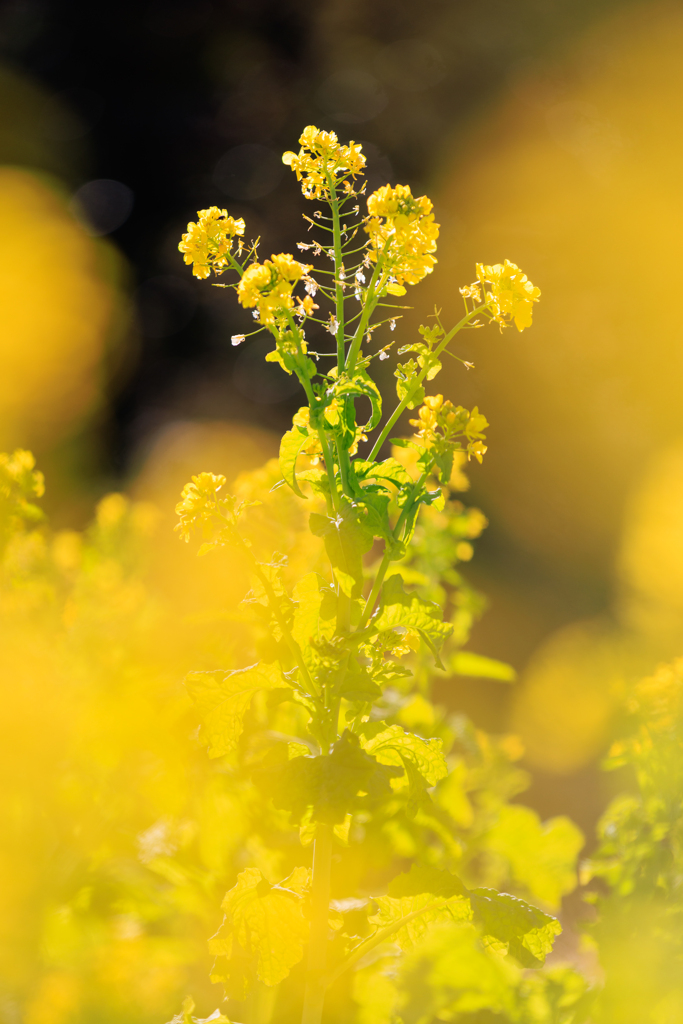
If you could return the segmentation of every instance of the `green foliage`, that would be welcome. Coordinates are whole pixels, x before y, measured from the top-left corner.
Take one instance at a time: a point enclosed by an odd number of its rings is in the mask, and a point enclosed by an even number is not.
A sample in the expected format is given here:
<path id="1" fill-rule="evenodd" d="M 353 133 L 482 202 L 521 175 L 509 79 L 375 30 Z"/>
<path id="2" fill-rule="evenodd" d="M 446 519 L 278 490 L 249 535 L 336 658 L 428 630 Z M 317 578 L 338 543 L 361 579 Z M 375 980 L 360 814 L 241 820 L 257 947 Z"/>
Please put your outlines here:
<path id="1" fill-rule="evenodd" d="M 592 929 L 592 939 L 598 943 L 606 980 L 594 1011 L 597 1024 L 666 1024 L 679 1020 L 683 1011 L 683 983 L 680 966 L 683 955 L 683 902 L 680 882 L 683 869 L 683 659 L 678 659 L 632 687 L 626 697 L 627 728 L 625 737 L 614 744 L 605 765 L 608 769 L 621 771 L 631 785 L 611 802 L 599 825 L 600 848 L 584 868 L 584 880 L 600 879 L 602 884 L 591 895 L 597 906 L 598 920 Z"/>

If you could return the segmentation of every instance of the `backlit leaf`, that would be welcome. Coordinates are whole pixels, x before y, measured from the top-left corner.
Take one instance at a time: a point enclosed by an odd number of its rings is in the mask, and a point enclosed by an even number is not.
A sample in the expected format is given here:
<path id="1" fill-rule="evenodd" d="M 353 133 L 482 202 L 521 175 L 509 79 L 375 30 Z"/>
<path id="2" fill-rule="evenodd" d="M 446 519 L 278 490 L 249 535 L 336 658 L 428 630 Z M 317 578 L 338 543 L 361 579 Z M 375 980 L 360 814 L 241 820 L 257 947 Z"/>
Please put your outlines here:
<path id="1" fill-rule="evenodd" d="M 220 671 L 190 672 L 185 679 L 185 685 L 203 721 L 201 736 L 208 745 L 209 757 L 220 757 L 235 750 L 243 728 L 243 719 L 257 690 L 280 687 L 285 683 L 277 666 L 256 664 L 245 668 L 232 671 Z"/>
<path id="2" fill-rule="evenodd" d="M 285 480 L 299 497 L 305 497 L 298 485 L 296 477 L 296 461 L 302 449 L 309 439 L 309 433 L 295 426 L 283 434 L 279 451 L 279 462 L 281 471 Z"/>
<path id="3" fill-rule="evenodd" d="M 453 633 L 453 625 L 442 622 L 442 610 L 436 603 L 422 600 L 416 592 L 406 592 L 403 586 L 403 581 L 399 575 L 393 575 L 384 582 L 381 593 L 379 611 L 372 621 L 378 632 L 402 626 L 416 635 L 422 635 L 434 652 L 438 652 L 443 643 Z"/>
<path id="4" fill-rule="evenodd" d="M 308 938 L 309 924 L 303 912 L 301 897 L 306 887 L 307 879 L 300 869 L 278 886 L 272 886 L 264 880 L 259 869 L 248 868 L 239 875 L 237 883 L 226 895 L 222 905 L 226 917 L 216 934 L 209 942 L 210 951 L 218 957 L 234 958 L 238 946 L 243 958 L 250 958 L 255 976 L 269 986 L 276 985 L 288 975 L 291 968 L 301 960 Z M 222 964 L 218 964 L 212 978 L 222 980 L 221 970 Z"/>

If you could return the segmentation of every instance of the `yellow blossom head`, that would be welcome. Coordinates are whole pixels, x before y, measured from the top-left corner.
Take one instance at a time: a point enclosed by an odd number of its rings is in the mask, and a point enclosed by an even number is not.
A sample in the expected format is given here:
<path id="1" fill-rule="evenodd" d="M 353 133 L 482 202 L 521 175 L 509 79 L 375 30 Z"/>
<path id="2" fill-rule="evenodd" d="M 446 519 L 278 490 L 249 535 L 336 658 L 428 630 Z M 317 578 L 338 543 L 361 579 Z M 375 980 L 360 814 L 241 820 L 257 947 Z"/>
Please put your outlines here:
<path id="1" fill-rule="evenodd" d="M 264 325 L 274 325 L 279 311 L 292 310 L 295 304 L 292 295 L 293 287 L 313 269 L 311 265 L 302 264 L 289 254 L 278 254 L 261 264 L 257 263 L 251 264 L 244 273 L 237 290 L 238 300 L 245 309 L 257 307 L 259 322 Z"/>
<path id="2" fill-rule="evenodd" d="M 450 400 L 445 400 L 441 394 L 433 396 L 426 396 L 418 412 L 418 417 L 409 421 L 411 425 L 417 428 L 416 438 L 429 450 L 433 452 L 437 461 L 444 453 L 448 453 L 449 465 L 452 469 L 453 449 L 461 449 L 461 439 L 467 442 L 466 448 L 468 459 L 474 456 L 480 463 L 487 449 L 483 442 L 488 422 L 476 406 L 470 411 L 461 406 L 454 406 Z"/>
<path id="3" fill-rule="evenodd" d="M 366 159 L 362 152 L 361 145 L 351 140 L 347 146 L 340 144 L 335 133 L 320 130 L 314 126 L 307 126 L 298 140 L 302 147 L 298 154 L 288 151 L 283 154 L 283 163 L 291 167 L 301 184 L 304 196 L 311 199 L 330 198 L 329 182 L 331 178 L 336 183 L 349 177 L 355 178 L 365 167 Z"/>
<path id="4" fill-rule="evenodd" d="M 184 254 L 184 262 L 192 267 L 194 276 L 203 279 L 209 277 L 211 271 L 220 275 L 229 265 L 227 254 L 231 251 L 234 237 L 244 235 L 245 223 L 242 218 L 236 219 L 228 215 L 227 211 L 214 207 L 204 210 L 198 211 L 198 222 L 189 222 L 187 231 L 178 246 L 179 251 Z"/>
<path id="5" fill-rule="evenodd" d="M 369 236 L 371 245 L 370 258 L 375 262 L 381 257 L 383 264 L 400 288 L 405 283 L 416 284 L 432 271 L 437 259 L 431 254 L 436 251 L 440 225 L 434 222 L 433 205 L 427 196 L 413 197 L 409 185 L 384 185 L 369 197 L 367 203 L 369 216 L 365 229 Z M 393 293 L 402 293 L 396 288 Z"/>
<path id="6" fill-rule="evenodd" d="M 517 266 L 506 259 L 503 264 L 490 265 L 476 264 L 477 276 L 484 287 L 485 294 L 492 306 L 495 320 L 504 327 L 507 321 L 512 320 L 520 332 L 532 324 L 533 303 L 539 300 L 541 292 L 539 288 L 534 286 Z M 490 291 L 486 291 L 487 282 L 490 286 Z"/>

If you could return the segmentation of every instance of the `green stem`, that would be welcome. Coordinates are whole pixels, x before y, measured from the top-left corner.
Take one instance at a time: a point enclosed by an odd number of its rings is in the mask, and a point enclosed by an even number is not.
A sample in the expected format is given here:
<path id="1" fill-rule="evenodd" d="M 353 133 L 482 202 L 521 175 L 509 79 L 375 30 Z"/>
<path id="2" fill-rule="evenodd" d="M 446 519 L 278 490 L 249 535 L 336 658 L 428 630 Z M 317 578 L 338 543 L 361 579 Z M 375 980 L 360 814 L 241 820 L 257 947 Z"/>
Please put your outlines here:
<path id="1" fill-rule="evenodd" d="M 334 179 L 330 173 L 326 174 L 330 195 L 329 205 L 331 209 L 333 224 L 333 244 L 335 260 L 335 313 L 337 324 L 336 338 L 338 373 L 342 373 L 345 367 L 346 358 L 345 345 L 345 332 L 344 293 L 343 284 L 340 275 L 342 268 L 342 254 L 341 231 L 339 211 L 339 206 Z"/>
<path id="2" fill-rule="evenodd" d="M 367 458 L 369 462 L 374 461 L 398 419 L 405 410 L 410 402 L 412 397 L 422 384 L 429 370 L 429 366 L 425 366 L 414 380 L 411 390 L 407 393 L 391 415 Z M 455 335 L 474 317 L 482 312 L 487 306 L 480 306 L 466 314 L 442 340 L 434 353 L 438 358 Z"/>
<path id="3" fill-rule="evenodd" d="M 379 568 L 374 581 L 371 592 L 366 602 L 362 616 L 358 626 L 359 631 L 365 628 L 375 606 L 386 572 L 391 561 L 391 549 L 390 545 L 386 545 L 382 561 Z"/>
<path id="4" fill-rule="evenodd" d="M 317 823 L 313 860 L 313 874 L 311 896 L 311 920 L 306 983 L 302 1020 L 302 1024 L 320 1024 L 322 1016 L 326 987 L 327 951 L 329 927 L 330 876 L 331 872 L 333 831 L 333 825 Z"/>
<path id="5" fill-rule="evenodd" d="M 386 544 L 382 561 L 379 568 L 370 594 L 365 605 L 362 617 L 357 628 L 359 632 L 364 629 L 372 613 L 389 565 L 392 560 L 393 544 Z M 415 483 L 406 502 L 392 533 L 393 539 L 397 542 L 402 527 L 408 514 L 414 505 L 416 495 L 420 492 L 428 477 L 428 473 L 423 473 Z"/>
<path id="6" fill-rule="evenodd" d="M 366 299 L 361 317 L 349 351 L 349 356 L 347 361 L 349 374 L 352 375 L 354 371 L 364 333 L 371 316 L 379 300 L 374 291 L 381 268 L 381 256 L 378 256 L 366 295 Z"/>
<path id="7" fill-rule="evenodd" d="M 334 462 L 327 436 L 323 428 L 318 428 L 317 432 L 323 452 L 323 457 L 325 464 L 332 501 L 334 510 L 337 515 L 340 513 L 339 498 L 334 472 Z"/>

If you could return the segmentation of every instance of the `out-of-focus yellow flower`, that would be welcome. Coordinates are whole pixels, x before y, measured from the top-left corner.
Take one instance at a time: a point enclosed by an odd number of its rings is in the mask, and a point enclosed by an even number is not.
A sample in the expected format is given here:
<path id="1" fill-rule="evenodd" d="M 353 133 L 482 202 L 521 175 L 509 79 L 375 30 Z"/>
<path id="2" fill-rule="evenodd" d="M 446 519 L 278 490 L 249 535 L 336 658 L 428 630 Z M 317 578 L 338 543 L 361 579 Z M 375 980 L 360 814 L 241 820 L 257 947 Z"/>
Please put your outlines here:
<path id="1" fill-rule="evenodd" d="M 243 218 L 236 219 L 228 215 L 227 211 L 214 207 L 198 211 L 198 222 L 189 222 L 187 231 L 178 246 L 179 251 L 183 253 L 184 262 L 192 267 L 193 275 L 201 279 L 209 277 L 212 270 L 218 275 L 230 266 L 226 255 L 231 251 L 234 236 L 243 236 L 245 229 L 245 223 Z"/>
<path id="2" fill-rule="evenodd" d="M 261 264 L 253 263 L 246 270 L 238 286 L 237 293 L 241 305 L 246 308 L 258 307 L 258 319 L 262 325 L 274 325 L 278 311 L 294 309 L 292 291 L 295 285 L 311 270 L 313 266 L 300 263 L 289 254 L 278 254 Z"/>
<path id="3" fill-rule="evenodd" d="M 285 165 L 290 166 L 301 183 L 304 196 L 310 199 L 330 198 L 329 178 L 335 179 L 354 177 L 365 167 L 366 161 L 361 145 L 351 140 L 348 146 L 340 145 L 336 133 L 323 131 L 311 125 L 305 128 L 299 140 L 302 147 L 298 154 L 288 151 L 283 154 L 282 160 Z"/>
<path id="4" fill-rule="evenodd" d="M 433 205 L 427 196 L 413 197 L 409 185 L 389 186 L 381 187 L 370 196 L 367 202 L 369 217 L 365 229 L 370 237 L 371 246 L 370 257 L 375 263 L 380 253 L 385 265 L 399 286 L 405 283 L 416 284 L 432 271 L 437 259 L 431 254 L 436 251 L 440 225 L 434 222 Z"/>
<path id="5" fill-rule="evenodd" d="M 217 493 L 226 483 L 226 477 L 208 472 L 202 472 L 192 477 L 191 481 L 186 484 L 183 489 L 180 502 L 176 506 L 176 512 L 180 518 L 180 523 L 175 527 L 184 541 L 189 542 L 193 527 L 206 516 L 218 510 L 219 504 Z"/>
<path id="6" fill-rule="evenodd" d="M 680 717 L 683 706 L 683 658 L 677 658 L 672 663 L 659 665 L 654 674 L 640 681 L 634 688 L 632 697 L 628 704 L 630 712 L 639 712 L 648 719 L 650 729 L 658 733 L 670 729 Z"/>
<path id="7" fill-rule="evenodd" d="M 541 293 L 539 288 L 534 286 L 517 266 L 506 259 L 503 264 L 490 265 L 476 264 L 477 278 L 481 281 L 487 296 L 493 307 L 494 319 L 502 326 L 506 326 L 506 320 L 513 320 L 520 332 L 532 324 L 533 303 L 538 301 Z M 488 281 L 492 291 L 486 292 L 485 285 Z"/>

